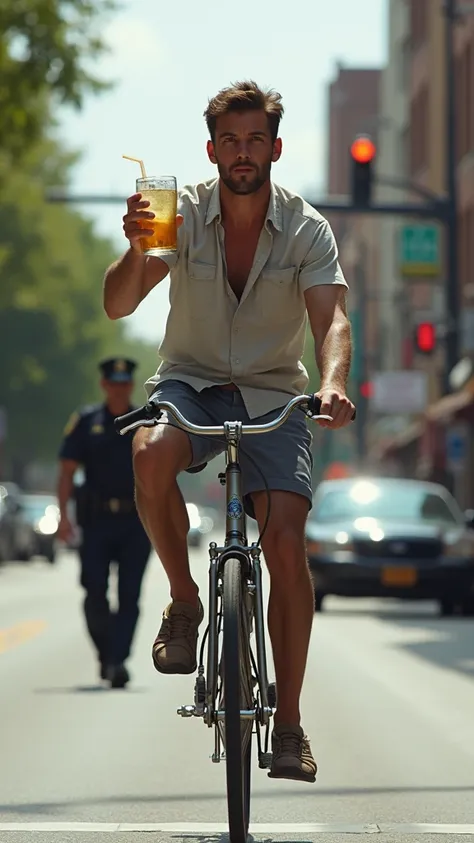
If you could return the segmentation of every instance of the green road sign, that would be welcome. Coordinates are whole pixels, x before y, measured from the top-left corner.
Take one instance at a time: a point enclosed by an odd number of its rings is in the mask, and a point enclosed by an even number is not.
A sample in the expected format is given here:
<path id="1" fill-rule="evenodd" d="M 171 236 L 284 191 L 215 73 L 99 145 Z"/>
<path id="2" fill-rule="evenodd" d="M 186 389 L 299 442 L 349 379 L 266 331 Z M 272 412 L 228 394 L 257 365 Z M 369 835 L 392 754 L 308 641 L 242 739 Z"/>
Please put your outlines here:
<path id="1" fill-rule="evenodd" d="M 399 263 L 400 271 L 405 275 L 438 275 L 440 271 L 439 227 L 431 225 L 411 225 L 400 228 L 399 251 Z"/>

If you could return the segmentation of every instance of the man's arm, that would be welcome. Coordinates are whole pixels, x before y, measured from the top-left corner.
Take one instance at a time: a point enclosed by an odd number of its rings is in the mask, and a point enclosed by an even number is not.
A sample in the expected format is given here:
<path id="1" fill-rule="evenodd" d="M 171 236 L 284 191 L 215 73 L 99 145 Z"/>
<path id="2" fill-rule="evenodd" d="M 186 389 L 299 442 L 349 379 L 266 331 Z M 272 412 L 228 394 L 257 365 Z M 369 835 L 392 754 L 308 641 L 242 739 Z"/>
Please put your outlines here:
<path id="1" fill-rule="evenodd" d="M 310 244 L 300 268 L 299 279 L 300 288 L 304 295 L 315 345 L 316 359 L 321 378 L 321 385 L 318 394 L 322 403 L 321 412 L 333 417 L 333 423 L 320 422 L 321 426 L 340 427 L 350 423 L 353 413 L 354 407 L 345 394 L 351 361 L 351 331 L 346 308 L 346 296 L 347 284 L 338 261 L 338 247 L 329 223 L 322 218 L 316 224 Z"/>
<path id="2" fill-rule="evenodd" d="M 352 418 L 354 407 L 346 395 L 346 391 L 351 362 L 352 347 L 350 322 L 347 316 L 345 287 L 334 284 L 328 285 L 314 286 L 305 291 L 306 305 L 315 347 L 316 360 L 321 379 L 318 395 L 322 400 L 321 413 L 332 416 L 334 420 L 331 424 L 322 422 L 323 426 L 338 428 L 348 424 Z"/>
<path id="3" fill-rule="evenodd" d="M 132 314 L 153 288 L 165 278 L 169 271 L 168 265 L 158 257 L 148 257 L 130 248 L 123 256 L 112 264 L 105 272 L 103 302 L 105 312 L 110 319 L 115 320 Z"/>
<path id="4" fill-rule="evenodd" d="M 140 192 L 130 197 L 127 201 L 127 212 L 123 218 L 123 230 L 130 244 L 129 250 L 106 270 L 104 281 L 103 304 L 107 316 L 113 320 L 125 317 L 133 313 L 154 287 L 164 279 L 177 259 L 177 253 L 171 255 L 166 261 L 157 257 L 142 255 L 140 238 L 152 234 L 152 230 L 141 227 L 140 223 L 145 224 L 147 220 L 154 217 L 154 213 L 147 210 L 150 204 L 148 200 L 142 200 Z M 178 214 L 176 220 L 178 229 L 183 221 L 182 214 Z"/>
<path id="5" fill-rule="evenodd" d="M 312 287 L 306 291 L 305 298 L 308 315 L 315 345 L 316 362 L 321 376 L 321 391 L 332 388 L 345 392 L 350 369 L 352 349 L 351 334 L 351 327 L 347 316 L 345 287 L 330 285 Z"/>
<path id="6" fill-rule="evenodd" d="M 74 474 L 80 464 L 73 460 L 63 458 L 60 462 L 57 486 L 57 496 L 61 519 L 68 517 L 67 510 L 67 505 L 72 496 L 73 490 L 73 482 Z"/>
<path id="7" fill-rule="evenodd" d="M 58 528 L 58 535 L 61 540 L 67 541 L 72 537 L 73 531 L 68 515 L 67 506 L 73 494 L 74 482 L 74 474 L 77 468 L 83 463 L 84 457 L 84 415 L 75 410 L 70 417 L 64 429 L 64 436 L 59 451 L 59 468 L 57 484 L 57 495 L 60 512 L 60 520 Z"/>

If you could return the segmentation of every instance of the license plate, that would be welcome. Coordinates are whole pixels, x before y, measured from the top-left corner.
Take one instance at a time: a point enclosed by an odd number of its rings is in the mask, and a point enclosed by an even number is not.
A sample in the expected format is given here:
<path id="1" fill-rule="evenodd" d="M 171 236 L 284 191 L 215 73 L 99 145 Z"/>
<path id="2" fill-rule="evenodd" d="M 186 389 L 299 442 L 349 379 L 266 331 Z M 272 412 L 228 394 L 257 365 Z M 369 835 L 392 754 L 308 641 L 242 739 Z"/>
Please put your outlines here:
<path id="1" fill-rule="evenodd" d="M 381 575 L 382 584 L 389 586 L 410 587 L 415 585 L 417 581 L 417 570 L 412 567 L 393 566 L 383 568 Z"/>

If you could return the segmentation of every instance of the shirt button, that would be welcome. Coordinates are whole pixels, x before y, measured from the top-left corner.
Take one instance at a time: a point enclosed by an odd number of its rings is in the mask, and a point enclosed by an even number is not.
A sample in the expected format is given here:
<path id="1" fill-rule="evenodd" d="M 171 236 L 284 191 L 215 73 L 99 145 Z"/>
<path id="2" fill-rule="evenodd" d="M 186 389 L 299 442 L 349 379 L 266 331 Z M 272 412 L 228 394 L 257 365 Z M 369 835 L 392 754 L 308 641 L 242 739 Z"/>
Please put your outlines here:
<path id="1" fill-rule="evenodd" d="M 240 364 L 240 362 L 241 362 L 239 358 L 234 358 L 233 361 L 235 364 Z"/>

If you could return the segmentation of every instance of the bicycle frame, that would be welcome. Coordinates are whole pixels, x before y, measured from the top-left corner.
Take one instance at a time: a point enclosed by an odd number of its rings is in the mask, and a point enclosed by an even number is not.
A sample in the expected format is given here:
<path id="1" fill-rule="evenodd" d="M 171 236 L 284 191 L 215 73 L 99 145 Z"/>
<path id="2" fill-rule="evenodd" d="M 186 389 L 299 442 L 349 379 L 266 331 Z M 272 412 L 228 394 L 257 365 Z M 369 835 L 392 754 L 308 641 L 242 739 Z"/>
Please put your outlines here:
<path id="1" fill-rule="evenodd" d="M 255 625 L 257 673 L 260 700 L 259 715 L 259 725 L 266 726 L 269 722 L 272 711 L 268 704 L 268 684 L 263 606 L 262 575 L 260 557 L 261 551 L 256 542 L 248 547 L 247 541 L 246 518 L 243 501 L 241 470 L 238 457 L 242 428 L 241 422 L 228 422 L 224 426 L 227 445 L 225 474 L 219 474 L 219 478 L 226 486 L 226 526 L 224 547 L 218 547 L 214 541 L 210 543 L 208 652 L 207 657 L 206 705 L 202 714 L 208 726 L 216 725 L 221 717 L 220 712 L 213 710 L 217 694 L 218 668 L 218 588 L 226 558 L 240 556 L 248 572 L 248 589 L 253 602 Z M 254 718 L 255 712 L 241 712 L 242 719 Z"/>

